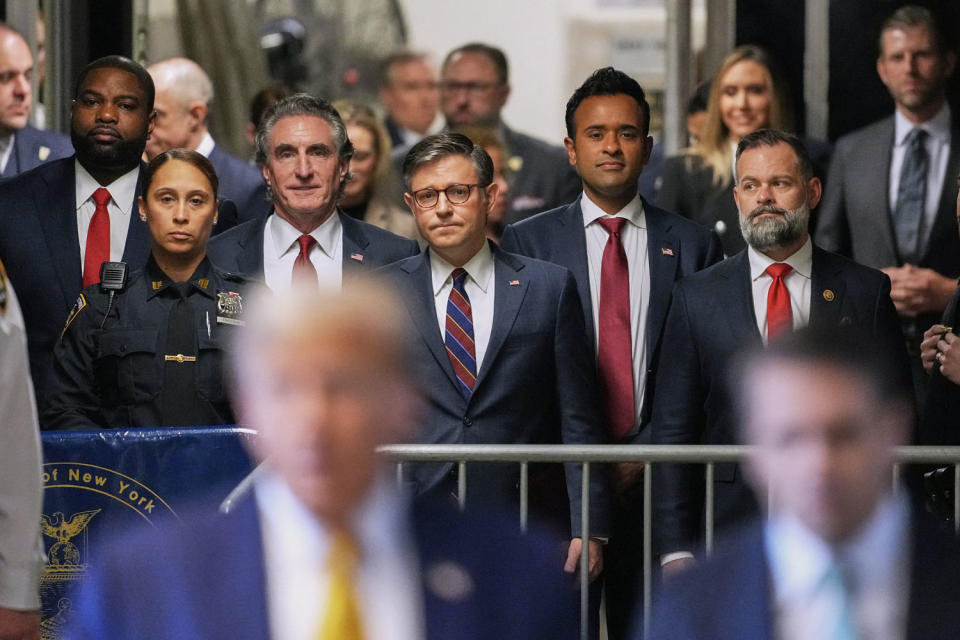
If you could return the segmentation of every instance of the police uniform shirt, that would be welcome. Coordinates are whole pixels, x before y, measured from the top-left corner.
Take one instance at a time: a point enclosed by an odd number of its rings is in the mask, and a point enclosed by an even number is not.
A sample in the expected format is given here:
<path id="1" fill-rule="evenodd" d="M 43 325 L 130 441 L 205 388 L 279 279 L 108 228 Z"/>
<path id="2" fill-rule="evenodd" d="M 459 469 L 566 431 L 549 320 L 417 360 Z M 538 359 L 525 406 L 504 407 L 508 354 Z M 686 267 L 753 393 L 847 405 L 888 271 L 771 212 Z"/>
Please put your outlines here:
<path id="1" fill-rule="evenodd" d="M 183 355 L 183 362 L 173 362 L 196 380 L 190 423 L 196 425 L 231 424 L 233 417 L 223 383 L 222 362 L 224 345 L 233 325 L 242 324 L 243 279 L 220 271 L 205 258 L 191 277 L 188 295 L 192 309 L 196 341 L 195 353 L 167 353 L 167 334 L 171 308 L 180 300 L 174 284 L 158 266 L 151 256 L 143 270 L 133 274 L 125 290 L 117 294 L 106 318 L 109 296 L 97 285 L 90 286 L 79 296 L 54 351 L 55 388 L 42 420 L 43 428 L 111 428 L 164 426 L 161 399 L 165 368 L 172 358 Z"/>

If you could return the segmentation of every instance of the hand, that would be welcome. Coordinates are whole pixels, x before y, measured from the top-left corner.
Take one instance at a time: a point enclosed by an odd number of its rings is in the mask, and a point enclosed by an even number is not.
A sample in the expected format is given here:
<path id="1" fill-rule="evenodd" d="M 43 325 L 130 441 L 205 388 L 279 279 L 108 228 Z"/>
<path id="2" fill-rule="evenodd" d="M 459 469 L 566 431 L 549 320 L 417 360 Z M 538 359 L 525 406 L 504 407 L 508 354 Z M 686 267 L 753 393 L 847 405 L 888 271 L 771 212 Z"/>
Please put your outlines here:
<path id="1" fill-rule="evenodd" d="M 40 616 L 38 611 L 24 611 L 0 608 L 0 640 L 40 640 Z"/>
<path id="2" fill-rule="evenodd" d="M 664 579 L 668 579 L 685 571 L 693 567 L 696 561 L 693 557 L 683 557 L 672 560 L 661 567 L 662 574 Z"/>
<path id="3" fill-rule="evenodd" d="M 924 370 L 929 374 L 932 370 L 938 353 L 937 344 L 948 328 L 941 324 L 935 324 L 926 331 L 923 336 L 923 340 L 921 343 L 921 360 Z"/>
<path id="4" fill-rule="evenodd" d="M 622 496 L 626 491 L 637 483 L 639 478 L 643 473 L 644 464 L 641 462 L 621 462 L 615 464 L 615 483 L 618 496 Z"/>
<path id="5" fill-rule="evenodd" d="M 960 385 L 960 345 L 958 345 L 958 337 L 952 333 L 947 333 L 942 335 L 937 344 L 937 349 L 939 353 L 936 358 L 940 365 L 940 372 L 945 378 L 956 385 Z"/>
<path id="6" fill-rule="evenodd" d="M 591 539 L 588 544 L 589 559 L 588 566 L 588 575 L 590 583 L 596 579 L 603 570 L 603 545 L 598 541 Z M 563 570 L 568 573 L 575 573 L 579 570 L 582 545 L 582 538 L 572 538 L 569 545 L 567 559 Z"/>
<path id="7" fill-rule="evenodd" d="M 957 281 L 943 276 L 932 269 L 922 268 L 907 264 L 902 267 L 889 267 L 881 270 L 891 278 L 891 298 L 900 316 L 911 318 L 921 313 L 943 311 L 957 285 Z"/>

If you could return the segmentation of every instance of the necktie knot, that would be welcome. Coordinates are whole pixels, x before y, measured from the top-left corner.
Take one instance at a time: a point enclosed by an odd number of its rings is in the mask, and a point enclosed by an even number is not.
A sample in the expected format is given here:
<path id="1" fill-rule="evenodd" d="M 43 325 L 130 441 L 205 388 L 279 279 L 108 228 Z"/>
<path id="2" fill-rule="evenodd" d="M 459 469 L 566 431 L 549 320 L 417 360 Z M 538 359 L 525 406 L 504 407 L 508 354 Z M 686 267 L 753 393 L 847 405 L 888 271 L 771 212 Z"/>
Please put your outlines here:
<path id="1" fill-rule="evenodd" d="M 92 196 L 92 198 L 98 208 L 106 206 L 109 202 L 111 198 L 111 194 L 106 188 L 100 187 L 95 190 Z"/>
<path id="2" fill-rule="evenodd" d="M 455 268 L 451 275 L 454 285 L 458 288 L 462 288 L 464 285 L 466 279 L 467 273 L 464 268 Z"/>
<path id="3" fill-rule="evenodd" d="M 601 218 L 596 221 L 605 228 L 608 234 L 619 237 L 623 227 L 627 222 L 625 218 L 615 217 L 608 218 Z"/>
<path id="4" fill-rule="evenodd" d="M 191 291 L 192 287 L 191 283 L 188 281 L 186 282 L 177 282 L 171 284 L 171 290 L 175 292 L 177 297 L 181 299 L 186 299 Z"/>
<path id="5" fill-rule="evenodd" d="M 308 255 L 313 246 L 317 243 L 316 239 L 310 235 L 306 234 L 302 235 L 298 238 L 298 242 L 300 249 L 300 254 L 306 256 L 304 255 Z"/>
<path id="6" fill-rule="evenodd" d="M 905 139 L 905 143 L 909 146 L 916 147 L 923 145 L 928 135 L 927 131 L 921 127 L 916 127 L 908 133 Z"/>
<path id="7" fill-rule="evenodd" d="M 774 263 L 769 265 L 765 271 L 769 275 L 775 280 L 782 279 L 792 271 L 791 265 L 784 263 Z"/>
<path id="8" fill-rule="evenodd" d="M 327 567 L 332 572 L 337 572 L 352 573 L 356 568 L 360 560 L 360 552 L 355 540 L 349 533 L 339 532 L 332 537 L 330 547 L 327 558 Z"/>

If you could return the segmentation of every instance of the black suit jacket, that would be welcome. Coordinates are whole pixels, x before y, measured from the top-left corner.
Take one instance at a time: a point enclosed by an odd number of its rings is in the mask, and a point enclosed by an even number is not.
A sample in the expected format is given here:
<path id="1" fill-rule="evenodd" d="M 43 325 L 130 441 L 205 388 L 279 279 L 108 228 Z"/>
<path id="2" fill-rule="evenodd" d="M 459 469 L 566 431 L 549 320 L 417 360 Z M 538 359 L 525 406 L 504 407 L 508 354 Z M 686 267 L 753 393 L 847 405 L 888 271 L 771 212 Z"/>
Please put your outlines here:
<path id="1" fill-rule="evenodd" d="M 343 228 L 343 267 L 345 276 L 358 270 L 370 270 L 416 254 L 420 248 L 415 241 L 404 238 L 338 212 Z M 263 280 L 263 246 L 265 226 L 269 216 L 246 222 L 211 239 L 207 254 L 211 261 L 222 269 L 231 272 L 239 273 L 254 279 Z"/>
<path id="2" fill-rule="evenodd" d="M 675 287 L 660 354 L 663 361 L 652 416 L 652 437 L 655 444 L 733 444 L 737 442 L 728 390 L 728 368 L 732 356 L 744 347 L 761 345 L 753 304 L 748 255 L 746 251 L 682 280 Z M 904 389 L 910 386 L 906 356 L 898 320 L 890 296 L 890 281 L 886 275 L 814 246 L 811 291 L 810 326 L 826 328 L 848 326 L 859 327 L 873 336 L 904 374 Z M 702 515 L 704 504 L 703 467 L 664 464 L 655 466 L 654 501 L 660 554 L 693 549 L 703 532 Z M 715 466 L 715 521 L 718 527 L 726 526 L 755 511 L 756 505 L 735 464 L 719 464 Z"/>
<path id="3" fill-rule="evenodd" d="M 641 427 L 648 422 L 656 377 L 655 365 L 674 283 L 680 279 L 715 263 L 722 259 L 720 243 L 715 233 L 697 224 L 644 202 L 650 275 L 649 307 L 645 331 L 647 380 Z M 591 291 L 583 215 L 579 198 L 572 203 L 508 226 L 502 236 L 501 247 L 505 250 L 566 266 L 575 278 L 583 312 L 588 343 L 593 351 L 596 343 L 591 298 L 599 293 Z M 638 432 L 637 442 L 649 441 L 649 430 Z"/>
<path id="4" fill-rule="evenodd" d="M 26 172 L 44 163 L 72 156 L 74 152 L 70 139 L 63 134 L 38 129 L 28 124 L 22 129 L 15 132 L 13 149 L 4 171 L 0 175 L 0 180 L 10 178 Z"/>
<path id="5" fill-rule="evenodd" d="M 236 220 L 223 219 L 219 220 L 215 230 L 219 233 L 237 224 L 264 217 L 270 212 L 271 206 L 267 197 L 266 184 L 260 171 L 246 162 L 230 154 L 218 145 L 215 145 L 208 158 L 215 169 L 219 180 L 219 198 L 232 200 L 236 205 L 237 211 Z"/>
<path id="6" fill-rule="evenodd" d="M 755 523 L 719 545 L 713 557 L 667 582 L 655 608 L 648 640 L 774 640 L 773 592 L 762 524 Z M 935 640 L 955 638 L 960 625 L 960 554 L 956 541 L 937 531 L 919 516 L 912 527 L 911 563 L 906 638 L 910 640 Z"/>
<path id="7" fill-rule="evenodd" d="M 595 369 L 585 338 L 582 313 L 573 276 L 563 267 L 501 251 L 492 244 L 494 263 L 494 317 L 489 343 L 470 399 L 463 397 L 444 345 L 435 310 L 429 252 L 396 263 L 383 270 L 404 301 L 415 333 L 413 368 L 428 400 L 419 436 L 423 443 L 492 444 L 593 444 L 604 440 L 596 399 Z M 468 466 L 468 505 L 474 502 L 503 505 L 516 496 L 520 465 L 473 464 Z M 592 535 L 607 535 L 606 481 L 603 472 L 595 467 L 591 476 Z M 419 494 L 430 491 L 445 483 L 453 463 L 405 465 Z M 571 526 L 575 536 L 580 533 L 580 465 L 568 465 L 566 470 Z M 559 487 L 552 487 L 554 493 L 562 493 Z"/>
<path id="8" fill-rule="evenodd" d="M 53 387 L 52 355 L 54 344 L 82 287 L 82 271 L 75 204 L 75 171 L 74 156 L 44 164 L 29 172 L 0 184 L 0 257 L 19 296 L 27 329 L 32 375 L 41 413 Z M 134 200 L 123 257 L 131 270 L 141 269 L 146 263 L 150 247 L 149 228 L 139 218 Z"/>

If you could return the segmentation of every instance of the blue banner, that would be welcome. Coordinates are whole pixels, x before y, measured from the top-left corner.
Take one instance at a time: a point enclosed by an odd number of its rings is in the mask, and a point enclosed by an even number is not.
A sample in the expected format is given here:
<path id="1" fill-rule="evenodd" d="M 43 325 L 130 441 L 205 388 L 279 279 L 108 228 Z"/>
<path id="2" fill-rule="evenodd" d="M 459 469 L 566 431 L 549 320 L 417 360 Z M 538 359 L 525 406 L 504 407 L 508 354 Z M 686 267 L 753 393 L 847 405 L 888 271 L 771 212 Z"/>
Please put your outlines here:
<path id="1" fill-rule="evenodd" d="M 142 429 L 43 433 L 43 455 L 44 506 L 42 528 L 48 563 L 41 581 L 42 618 L 41 629 L 43 639 L 57 639 L 71 612 L 69 591 L 82 581 L 84 573 L 97 562 L 96 551 L 99 546 L 125 528 L 170 517 L 178 518 L 178 509 L 196 505 L 199 498 L 223 487 L 223 496 L 216 495 L 209 508 L 216 509 L 221 498 L 251 471 L 251 463 L 243 447 L 243 440 L 254 436 L 252 431 L 227 427 L 180 429 Z"/>

